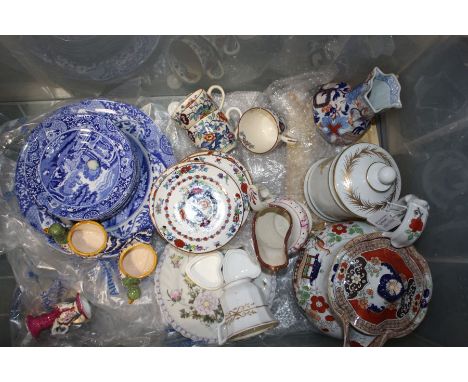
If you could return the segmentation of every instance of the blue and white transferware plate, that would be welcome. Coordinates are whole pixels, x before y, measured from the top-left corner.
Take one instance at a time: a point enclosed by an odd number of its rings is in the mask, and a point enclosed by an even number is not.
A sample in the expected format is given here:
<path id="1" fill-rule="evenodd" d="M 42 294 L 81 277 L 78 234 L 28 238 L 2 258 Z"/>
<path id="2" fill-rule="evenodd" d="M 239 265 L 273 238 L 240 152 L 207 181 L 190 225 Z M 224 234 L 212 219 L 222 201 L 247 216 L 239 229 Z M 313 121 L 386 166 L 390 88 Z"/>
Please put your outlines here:
<path id="1" fill-rule="evenodd" d="M 60 116 L 52 115 L 36 127 L 30 135 L 24 148 L 26 181 L 31 195 L 39 206 L 43 206 L 53 215 L 70 220 L 98 220 L 111 216 L 127 201 L 135 184 L 136 169 L 134 157 L 130 144 L 123 133 L 106 118 L 97 114 L 89 114 Z"/>
<path id="2" fill-rule="evenodd" d="M 79 103 L 68 105 L 56 111 L 56 115 L 83 114 L 93 112 L 105 115 L 125 134 L 133 146 L 140 171 L 139 182 L 132 197 L 125 208 L 111 218 L 102 222 L 109 234 L 110 239 L 115 239 L 117 245 L 111 246 L 99 257 L 105 258 L 117 256 L 121 247 L 118 242 L 132 240 L 137 234 L 139 240 L 148 242 L 154 229 L 149 214 L 148 197 L 153 183 L 165 169 L 175 163 L 175 158 L 170 143 L 167 138 L 147 115 L 134 106 L 127 104 L 105 100 L 86 100 Z M 41 232 L 48 228 L 51 224 L 60 220 L 49 214 L 44 209 L 38 208 L 28 196 L 22 169 L 24 158 L 20 157 L 17 166 L 16 183 L 16 191 L 22 212 L 33 226 Z M 71 253 L 66 246 L 62 247 L 55 243 L 52 238 L 48 237 L 48 241 L 50 245 L 66 253 Z"/>

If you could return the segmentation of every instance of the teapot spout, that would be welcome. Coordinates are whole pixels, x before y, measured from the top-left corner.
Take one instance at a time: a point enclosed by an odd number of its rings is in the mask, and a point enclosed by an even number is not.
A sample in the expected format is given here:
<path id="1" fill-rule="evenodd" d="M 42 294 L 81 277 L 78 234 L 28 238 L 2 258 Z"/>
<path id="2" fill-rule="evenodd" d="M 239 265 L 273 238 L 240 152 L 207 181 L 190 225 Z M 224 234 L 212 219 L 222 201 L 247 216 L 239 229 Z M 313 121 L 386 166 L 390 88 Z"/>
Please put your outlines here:
<path id="1" fill-rule="evenodd" d="M 364 99 L 375 114 L 391 108 L 401 108 L 402 104 L 400 98 L 401 86 L 396 75 L 392 73 L 388 74 L 383 73 L 378 67 L 375 67 L 371 73 L 369 79 L 366 81 L 368 90 L 364 95 Z"/>

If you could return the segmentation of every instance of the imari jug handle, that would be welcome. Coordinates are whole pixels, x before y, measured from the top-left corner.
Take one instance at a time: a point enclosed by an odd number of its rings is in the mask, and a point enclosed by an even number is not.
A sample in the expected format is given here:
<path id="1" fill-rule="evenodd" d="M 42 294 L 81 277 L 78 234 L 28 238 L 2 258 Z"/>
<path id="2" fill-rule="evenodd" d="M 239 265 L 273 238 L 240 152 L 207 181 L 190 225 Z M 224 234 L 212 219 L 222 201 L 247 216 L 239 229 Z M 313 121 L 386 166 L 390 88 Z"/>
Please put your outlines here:
<path id="1" fill-rule="evenodd" d="M 398 201 L 398 204 L 406 205 L 407 211 L 401 223 L 395 231 L 389 232 L 384 232 L 382 236 L 390 238 L 392 245 L 397 248 L 407 247 L 413 244 L 421 235 L 426 225 L 429 213 L 429 204 L 424 200 L 420 199 L 414 195 L 408 195 Z"/>

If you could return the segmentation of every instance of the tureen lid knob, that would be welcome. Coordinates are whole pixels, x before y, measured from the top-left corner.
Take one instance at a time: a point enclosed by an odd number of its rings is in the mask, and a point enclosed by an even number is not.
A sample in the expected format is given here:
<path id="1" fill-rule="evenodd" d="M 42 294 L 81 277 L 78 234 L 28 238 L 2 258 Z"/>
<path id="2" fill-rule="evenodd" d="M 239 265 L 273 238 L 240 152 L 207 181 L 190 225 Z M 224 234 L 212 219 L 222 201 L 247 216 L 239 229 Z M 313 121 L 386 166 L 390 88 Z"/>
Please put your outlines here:
<path id="1" fill-rule="evenodd" d="M 393 185 L 397 178 L 397 174 L 394 168 L 383 163 L 378 162 L 372 164 L 369 168 L 367 174 L 367 180 L 369 184 L 374 190 L 382 192 L 387 190 Z"/>
<path id="2" fill-rule="evenodd" d="M 386 185 L 392 184 L 396 179 L 397 175 L 395 170 L 391 167 L 390 166 L 386 166 L 382 168 L 381 168 L 378 173 L 378 178 L 380 182 Z"/>

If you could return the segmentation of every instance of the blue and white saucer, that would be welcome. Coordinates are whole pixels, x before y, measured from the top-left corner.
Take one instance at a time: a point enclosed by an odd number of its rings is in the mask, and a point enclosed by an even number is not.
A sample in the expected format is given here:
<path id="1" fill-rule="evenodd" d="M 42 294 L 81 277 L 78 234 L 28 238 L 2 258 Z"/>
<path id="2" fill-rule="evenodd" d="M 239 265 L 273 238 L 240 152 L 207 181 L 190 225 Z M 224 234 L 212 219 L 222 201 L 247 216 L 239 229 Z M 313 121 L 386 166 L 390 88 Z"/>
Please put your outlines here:
<path id="1" fill-rule="evenodd" d="M 176 162 L 171 145 L 167 138 L 147 115 L 134 106 L 117 102 L 105 100 L 86 100 L 79 103 L 68 105 L 56 111 L 56 115 L 85 114 L 92 112 L 107 116 L 111 122 L 123 132 L 131 143 L 140 169 L 140 179 L 133 195 L 123 210 L 113 217 L 102 222 L 109 234 L 110 241 L 114 240 L 99 258 L 107 258 L 117 256 L 123 243 L 137 236 L 139 240 L 149 242 L 153 229 L 149 212 L 149 194 L 153 183 L 165 169 Z M 57 218 L 51 215 L 43 208 L 38 207 L 28 196 L 28 189 L 23 168 L 25 158 L 21 155 L 17 163 L 16 177 L 16 192 L 22 212 L 33 227 L 42 232 L 55 222 L 62 222 Z M 50 245 L 66 253 L 71 253 L 67 246 L 60 246 L 51 238 L 47 236 Z"/>
<path id="2" fill-rule="evenodd" d="M 24 169 L 31 197 L 53 215 L 69 220 L 99 220 L 110 217 L 127 202 L 136 184 L 137 176 L 134 153 L 125 135 L 106 117 L 95 113 L 60 115 L 54 113 L 35 128 L 29 137 L 21 155 L 25 156 Z"/>

